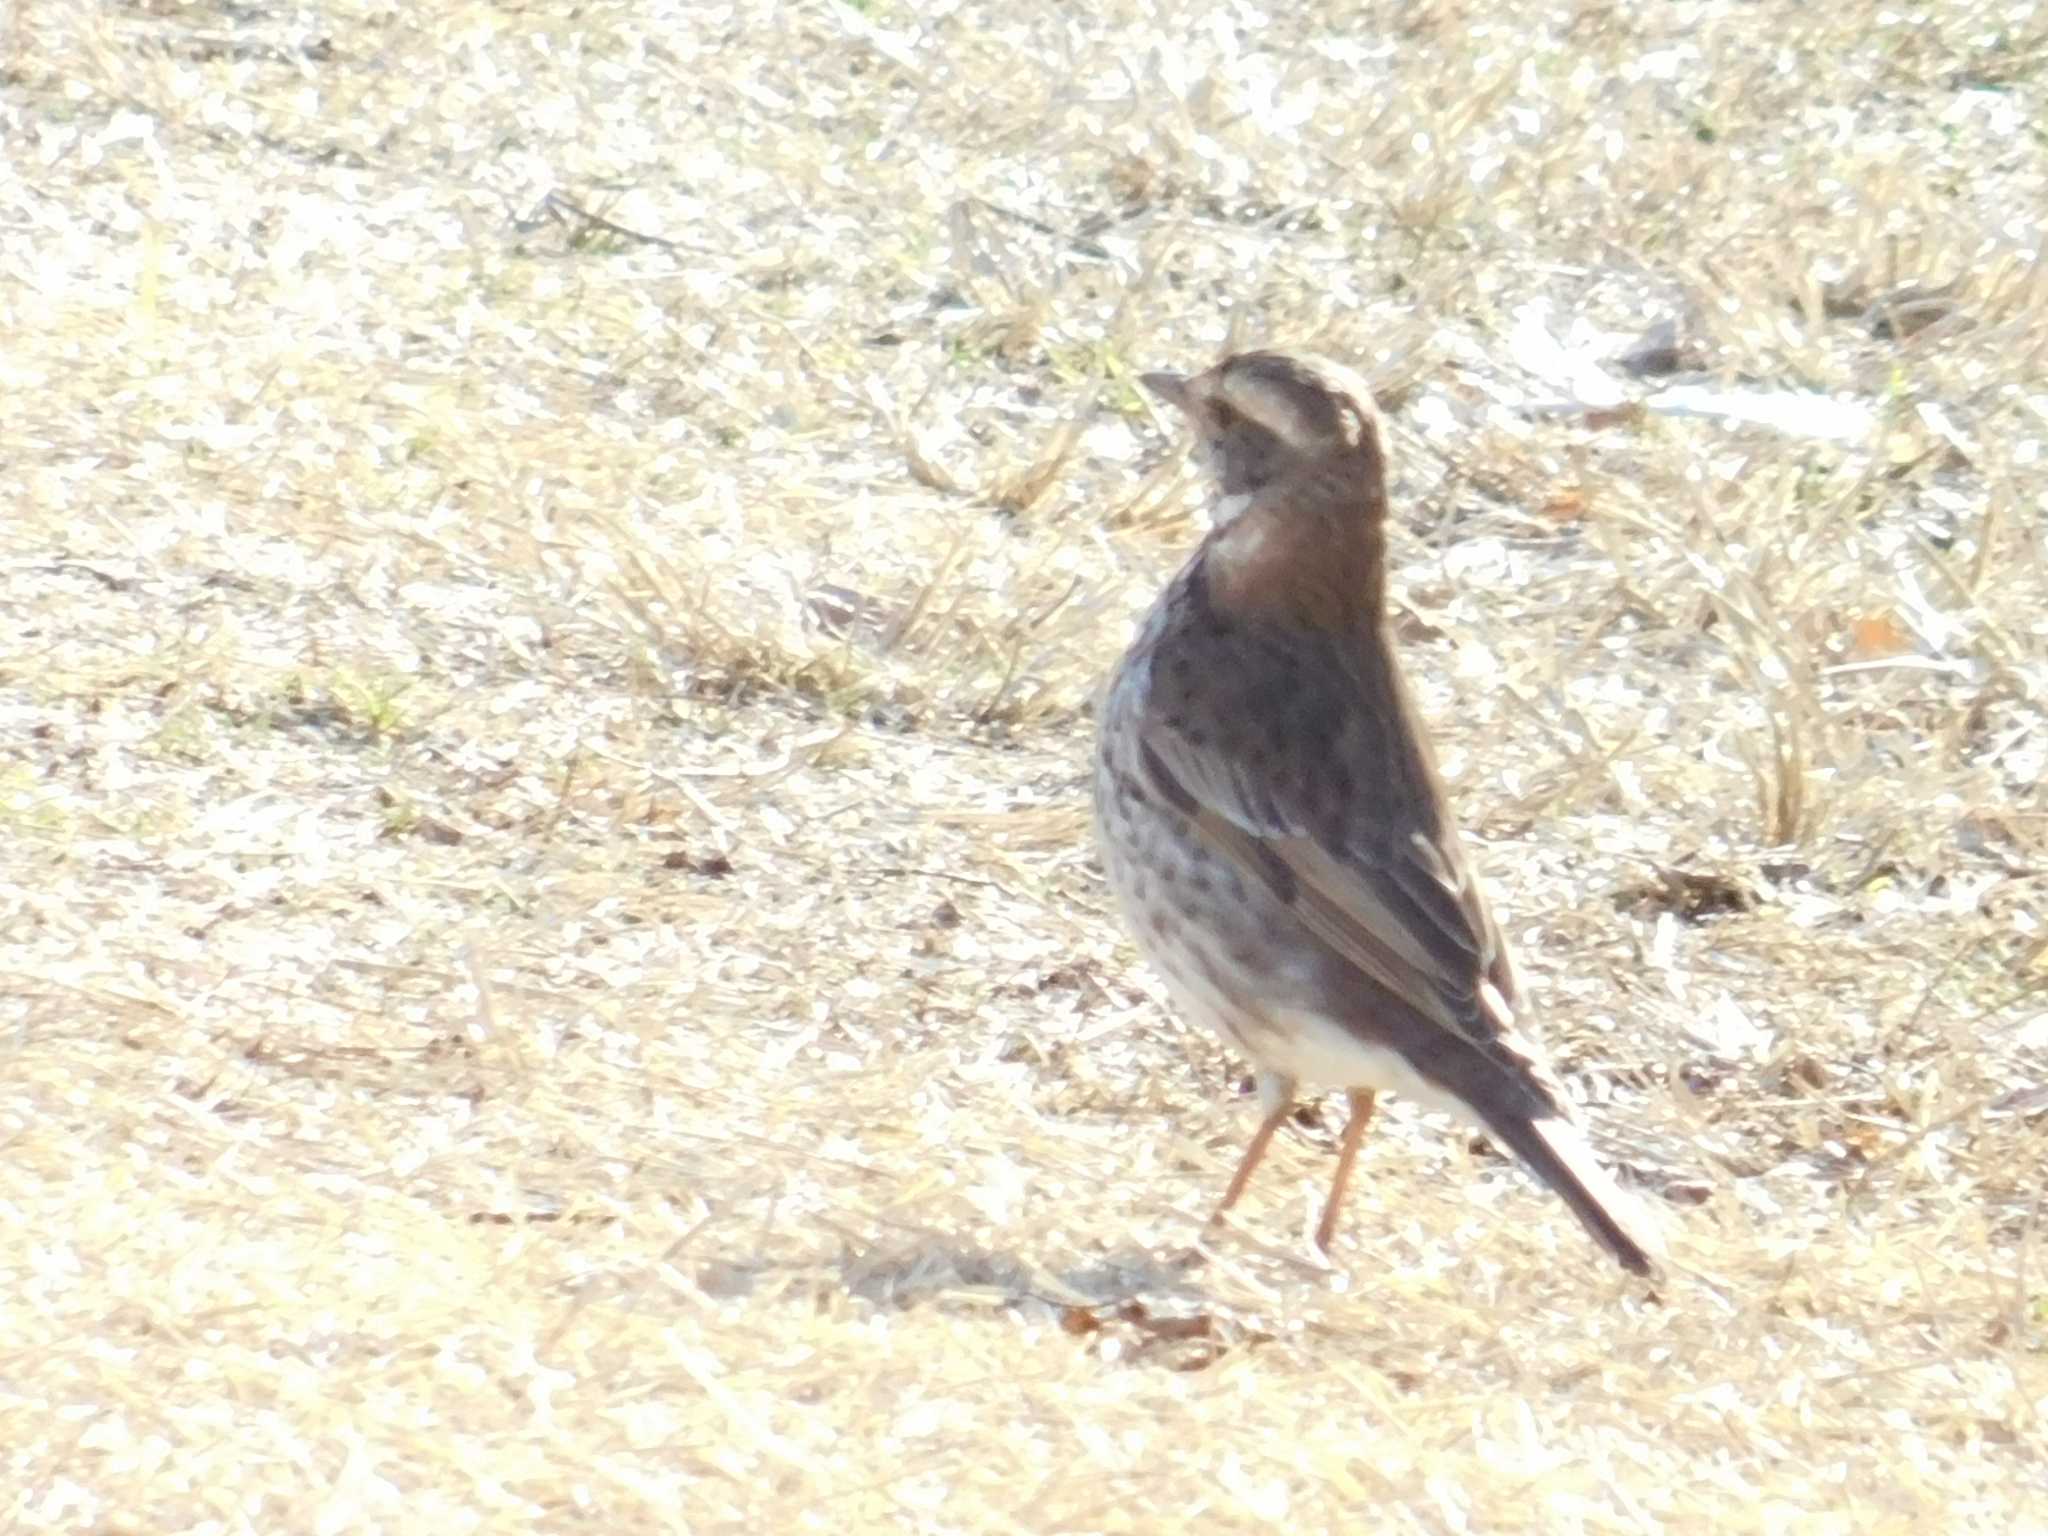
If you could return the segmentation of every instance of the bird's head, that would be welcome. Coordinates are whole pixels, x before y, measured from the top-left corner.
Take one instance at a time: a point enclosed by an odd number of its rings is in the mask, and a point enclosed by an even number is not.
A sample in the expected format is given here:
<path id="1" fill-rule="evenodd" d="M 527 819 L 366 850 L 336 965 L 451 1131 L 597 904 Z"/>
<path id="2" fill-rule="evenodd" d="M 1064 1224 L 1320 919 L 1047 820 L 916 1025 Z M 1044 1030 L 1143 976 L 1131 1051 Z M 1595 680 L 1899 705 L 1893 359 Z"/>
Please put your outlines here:
<path id="1" fill-rule="evenodd" d="M 1248 496 L 1301 471 L 1358 456 L 1370 461 L 1360 469 L 1376 480 L 1379 470 L 1378 422 L 1367 385 L 1353 370 L 1310 353 L 1274 350 L 1237 353 L 1199 374 L 1147 373 L 1140 378 L 1148 389 L 1182 411 L 1194 426 L 1201 455 L 1218 478 L 1226 497 Z"/>

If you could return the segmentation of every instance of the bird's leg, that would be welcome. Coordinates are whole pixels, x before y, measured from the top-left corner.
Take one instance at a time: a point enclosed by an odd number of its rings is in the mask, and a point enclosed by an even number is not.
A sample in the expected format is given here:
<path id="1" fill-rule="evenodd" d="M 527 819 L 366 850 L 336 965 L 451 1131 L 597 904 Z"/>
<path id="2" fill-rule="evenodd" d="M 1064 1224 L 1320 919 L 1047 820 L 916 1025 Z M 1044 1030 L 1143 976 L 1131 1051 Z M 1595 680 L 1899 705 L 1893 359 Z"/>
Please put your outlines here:
<path id="1" fill-rule="evenodd" d="M 1281 1075 L 1261 1072 L 1258 1076 L 1258 1089 L 1265 1116 L 1246 1149 L 1220 1202 L 1210 1217 L 1208 1225 L 1212 1226 L 1237 1203 L 1266 1152 L 1272 1139 L 1294 1106 L 1295 1086 L 1293 1081 Z"/>
<path id="2" fill-rule="evenodd" d="M 1371 1089 L 1351 1089 L 1347 1094 L 1350 1112 L 1340 1145 L 1338 1162 L 1332 1181 L 1329 1196 L 1315 1233 L 1315 1245 L 1318 1251 L 1327 1257 L 1355 1157 L 1374 1110 L 1375 1094 Z"/>
<path id="3" fill-rule="evenodd" d="M 1211 1218 L 1212 1223 L 1231 1209 L 1242 1195 L 1256 1167 L 1262 1160 L 1272 1138 L 1289 1114 L 1292 1105 L 1283 1105 L 1269 1113 L 1261 1123 L 1247 1147 L 1220 1202 Z"/>

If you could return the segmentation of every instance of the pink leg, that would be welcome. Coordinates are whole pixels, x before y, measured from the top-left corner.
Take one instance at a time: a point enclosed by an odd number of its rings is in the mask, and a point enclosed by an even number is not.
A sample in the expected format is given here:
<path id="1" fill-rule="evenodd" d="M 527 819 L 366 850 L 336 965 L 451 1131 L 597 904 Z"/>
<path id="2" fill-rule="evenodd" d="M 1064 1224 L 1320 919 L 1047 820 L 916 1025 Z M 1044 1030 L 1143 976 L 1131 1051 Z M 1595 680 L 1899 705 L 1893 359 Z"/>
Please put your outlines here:
<path id="1" fill-rule="evenodd" d="M 1349 1118 L 1340 1144 L 1339 1159 L 1326 1205 L 1316 1230 L 1315 1243 L 1316 1249 L 1327 1257 L 1355 1157 L 1374 1110 L 1375 1094 L 1371 1089 L 1354 1089 L 1347 1092 L 1350 1109 Z"/>
<path id="2" fill-rule="evenodd" d="M 1211 1225 L 1233 1207 L 1243 1194 L 1255 1169 L 1262 1160 L 1274 1135 L 1291 1112 L 1293 1105 L 1291 1094 L 1270 1109 L 1245 1151 L 1221 1201 L 1210 1218 Z"/>

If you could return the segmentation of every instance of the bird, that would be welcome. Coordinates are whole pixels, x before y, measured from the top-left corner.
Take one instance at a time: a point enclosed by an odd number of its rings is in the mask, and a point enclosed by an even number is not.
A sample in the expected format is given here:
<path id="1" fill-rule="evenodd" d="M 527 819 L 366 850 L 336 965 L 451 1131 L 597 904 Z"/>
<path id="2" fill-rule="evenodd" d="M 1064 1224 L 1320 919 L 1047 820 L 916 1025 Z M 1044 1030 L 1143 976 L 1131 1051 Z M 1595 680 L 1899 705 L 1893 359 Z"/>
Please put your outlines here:
<path id="1" fill-rule="evenodd" d="M 1196 374 L 1143 373 L 1141 383 L 1186 418 L 1218 490 L 1209 533 L 1152 606 L 1101 695 L 1094 766 L 1095 824 L 1101 860 L 1128 929 L 1183 1014 L 1212 1028 L 1253 1063 L 1263 1115 L 1210 1221 L 1236 1205 L 1304 1084 L 1343 1089 L 1350 1109 L 1314 1246 L 1327 1259 L 1352 1167 L 1380 1092 L 1390 1090 L 1480 1126 L 1563 1199 L 1591 1235 L 1630 1273 L 1655 1276 L 1664 1251 L 1636 1204 L 1596 1161 L 1559 1080 L 1517 1022 L 1523 994 L 1510 953 L 1468 859 L 1389 628 L 1386 591 L 1387 501 L 1382 430 L 1367 384 L 1351 368 L 1305 350 L 1240 351 Z"/>

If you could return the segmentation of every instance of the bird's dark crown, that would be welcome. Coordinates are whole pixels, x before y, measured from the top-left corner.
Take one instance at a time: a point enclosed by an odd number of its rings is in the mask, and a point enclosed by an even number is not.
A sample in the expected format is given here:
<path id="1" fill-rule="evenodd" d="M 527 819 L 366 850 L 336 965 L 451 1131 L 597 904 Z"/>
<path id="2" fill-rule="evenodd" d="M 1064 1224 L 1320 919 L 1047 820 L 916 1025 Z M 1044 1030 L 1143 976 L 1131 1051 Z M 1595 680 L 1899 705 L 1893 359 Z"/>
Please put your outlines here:
<path id="1" fill-rule="evenodd" d="M 1351 369 L 1313 354 L 1279 351 L 1239 353 L 1190 383 L 1209 386 L 1200 392 L 1212 413 L 1232 411 L 1258 424 L 1304 455 L 1313 456 L 1357 447 L 1372 427 L 1371 391 Z"/>
<path id="2" fill-rule="evenodd" d="M 1145 374 L 1144 384 L 1188 415 L 1227 493 L 1254 491 L 1306 464 L 1378 447 L 1370 390 L 1356 372 L 1311 353 L 1274 350 L 1239 353 L 1194 376 Z"/>

